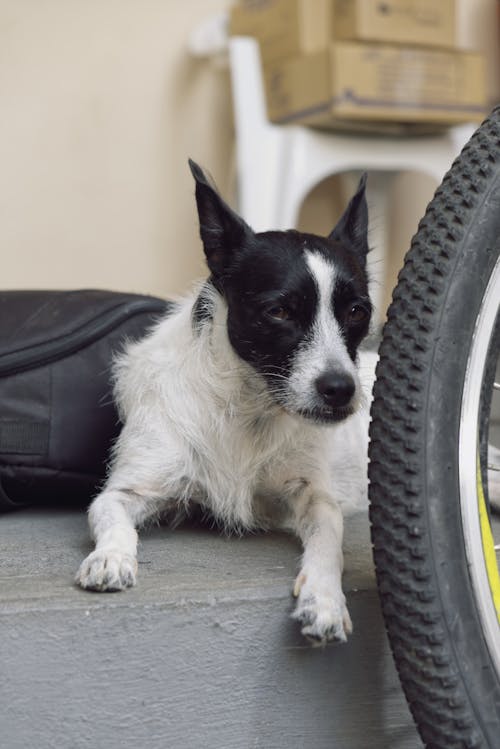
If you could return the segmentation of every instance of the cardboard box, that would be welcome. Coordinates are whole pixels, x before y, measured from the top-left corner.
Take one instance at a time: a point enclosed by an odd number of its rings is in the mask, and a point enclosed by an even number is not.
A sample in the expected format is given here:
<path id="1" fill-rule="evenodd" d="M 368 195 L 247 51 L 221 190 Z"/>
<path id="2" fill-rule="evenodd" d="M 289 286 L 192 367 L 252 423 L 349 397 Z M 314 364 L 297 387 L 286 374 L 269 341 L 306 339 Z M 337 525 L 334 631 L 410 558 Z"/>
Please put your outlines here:
<path id="1" fill-rule="evenodd" d="M 455 12 L 456 0 L 382 0 L 334 0 L 335 38 L 346 40 L 375 41 L 411 44 L 449 48 L 456 45 L 456 25 Z"/>
<path id="2" fill-rule="evenodd" d="M 335 42 L 324 51 L 266 65 L 264 73 L 269 118 L 276 123 L 298 122 L 326 127 L 337 127 L 347 122 L 398 123 L 427 123 L 444 126 L 456 123 L 480 120 L 485 114 L 486 97 L 484 59 L 480 54 L 353 42 Z"/>
<path id="3" fill-rule="evenodd" d="M 232 36 L 242 35 L 255 37 L 259 42 L 262 59 L 266 62 L 324 50 L 333 38 L 332 16 L 333 12 L 333 0 L 260 0 L 234 6 L 231 10 L 229 32 Z"/>
<path id="4" fill-rule="evenodd" d="M 333 39 L 376 41 L 444 47 L 453 47 L 455 43 L 455 0 L 248 0 L 244 3 L 232 7 L 230 18 L 230 35 L 254 36 L 259 42 L 263 63 L 325 50 Z"/>

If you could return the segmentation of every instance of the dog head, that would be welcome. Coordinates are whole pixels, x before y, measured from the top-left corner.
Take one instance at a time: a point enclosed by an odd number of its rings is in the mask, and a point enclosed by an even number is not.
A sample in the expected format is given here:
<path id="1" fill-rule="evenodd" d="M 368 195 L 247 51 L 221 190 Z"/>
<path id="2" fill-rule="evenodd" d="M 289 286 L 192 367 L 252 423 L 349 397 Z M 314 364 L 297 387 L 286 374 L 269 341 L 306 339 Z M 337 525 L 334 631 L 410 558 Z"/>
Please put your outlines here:
<path id="1" fill-rule="evenodd" d="M 229 340 L 236 353 L 263 377 L 274 400 L 288 412 L 321 422 L 329 423 L 342 420 L 355 411 L 360 402 L 360 386 L 356 366 L 357 348 L 368 331 L 371 312 L 366 269 L 368 213 L 365 195 L 366 174 L 362 177 L 356 192 L 338 223 L 326 238 L 293 230 L 256 233 L 224 202 L 198 165 L 190 160 L 190 167 L 196 182 L 196 196 L 201 236 L 212 283 L 228 304 L 227 329 Z"/>

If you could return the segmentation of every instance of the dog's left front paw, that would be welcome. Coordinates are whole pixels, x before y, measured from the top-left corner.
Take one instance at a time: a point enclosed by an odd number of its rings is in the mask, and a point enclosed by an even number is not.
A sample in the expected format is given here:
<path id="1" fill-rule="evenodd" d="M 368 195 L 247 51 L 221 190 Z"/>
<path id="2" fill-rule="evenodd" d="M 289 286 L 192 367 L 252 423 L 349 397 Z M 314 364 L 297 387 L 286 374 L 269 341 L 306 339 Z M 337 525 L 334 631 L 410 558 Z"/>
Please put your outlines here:
<path id="1" fill-rule="evenodd" d="M 324 645 L 328 642 L 333 641 L 346 642 L 348 635 L 352 633 L 352 623 L 346 606 L 345 597 L 340 589 L 335 595 L 327 586 L 309 580 L 305 573 L 300 573 L 296 580 L 293 592 L 294 596 L 298 598 L 296 608 L 291 617 L 301 623 L 301 633 L 315 645 Z"/>

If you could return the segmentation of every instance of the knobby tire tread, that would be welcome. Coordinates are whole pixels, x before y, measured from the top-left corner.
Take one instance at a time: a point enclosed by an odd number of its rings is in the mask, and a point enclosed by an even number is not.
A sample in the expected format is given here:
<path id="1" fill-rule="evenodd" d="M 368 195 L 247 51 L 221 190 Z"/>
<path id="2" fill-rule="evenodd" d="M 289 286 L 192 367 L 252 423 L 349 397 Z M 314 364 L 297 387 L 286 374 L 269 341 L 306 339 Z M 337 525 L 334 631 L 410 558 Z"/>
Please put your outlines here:
<path id="1" fill-rule="evenodd" d="M 500 110 L 499 106 L 476 132 L 443 180 L 420 223 L 398 278 L 383 335 L 374 394 L 370 435 L 370 517 L 375 566 L 384 616 L 395 661 L 410 708 L 425 744 L 433 749 L 477 748 L 486 746 L 466 684 L 462 677 L 444 620 L 435 575 L 432 544 L 426 531 L 428 520 L 424 482 L 428 374 L 432 366 L 434 345 L 447 291 L 447 280 L 453 272 L 469 230 L 500 168 Z"/>

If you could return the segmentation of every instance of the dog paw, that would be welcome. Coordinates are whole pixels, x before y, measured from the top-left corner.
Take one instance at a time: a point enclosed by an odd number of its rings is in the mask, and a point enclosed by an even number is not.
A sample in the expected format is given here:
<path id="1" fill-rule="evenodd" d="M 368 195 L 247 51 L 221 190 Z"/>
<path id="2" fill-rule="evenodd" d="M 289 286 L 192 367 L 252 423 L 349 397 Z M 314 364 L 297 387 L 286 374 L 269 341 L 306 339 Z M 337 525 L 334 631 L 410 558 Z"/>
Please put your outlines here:
<path id="1" fill-rule="evenodd" d="M 106 551 L 94 550 L 82 563 L 76 575 L 75 582 L 83 588 L 98 591 L 118 591 L 134 586 L 136 582 L 137 562 L 134 556 L 117 551 Z"/>
<path id="2" fill-rule="evenodd" d="M 334 586 L 328 586 L 323 583 L 314 581 L 308 578 L 306 574 L 302 573 L 296 579 L 293 592 L 294 596 L 298 598 L 296 608 L 291 617 L 301 623 L 301 633 L 315 645 L 326 645 L 327 642 L 334 641 L 346 642 L 348 635 L 352 633 L 352 623 L 346 606 L 345 597 L 340 589 L 336 594 L 331 590 Z"/>

